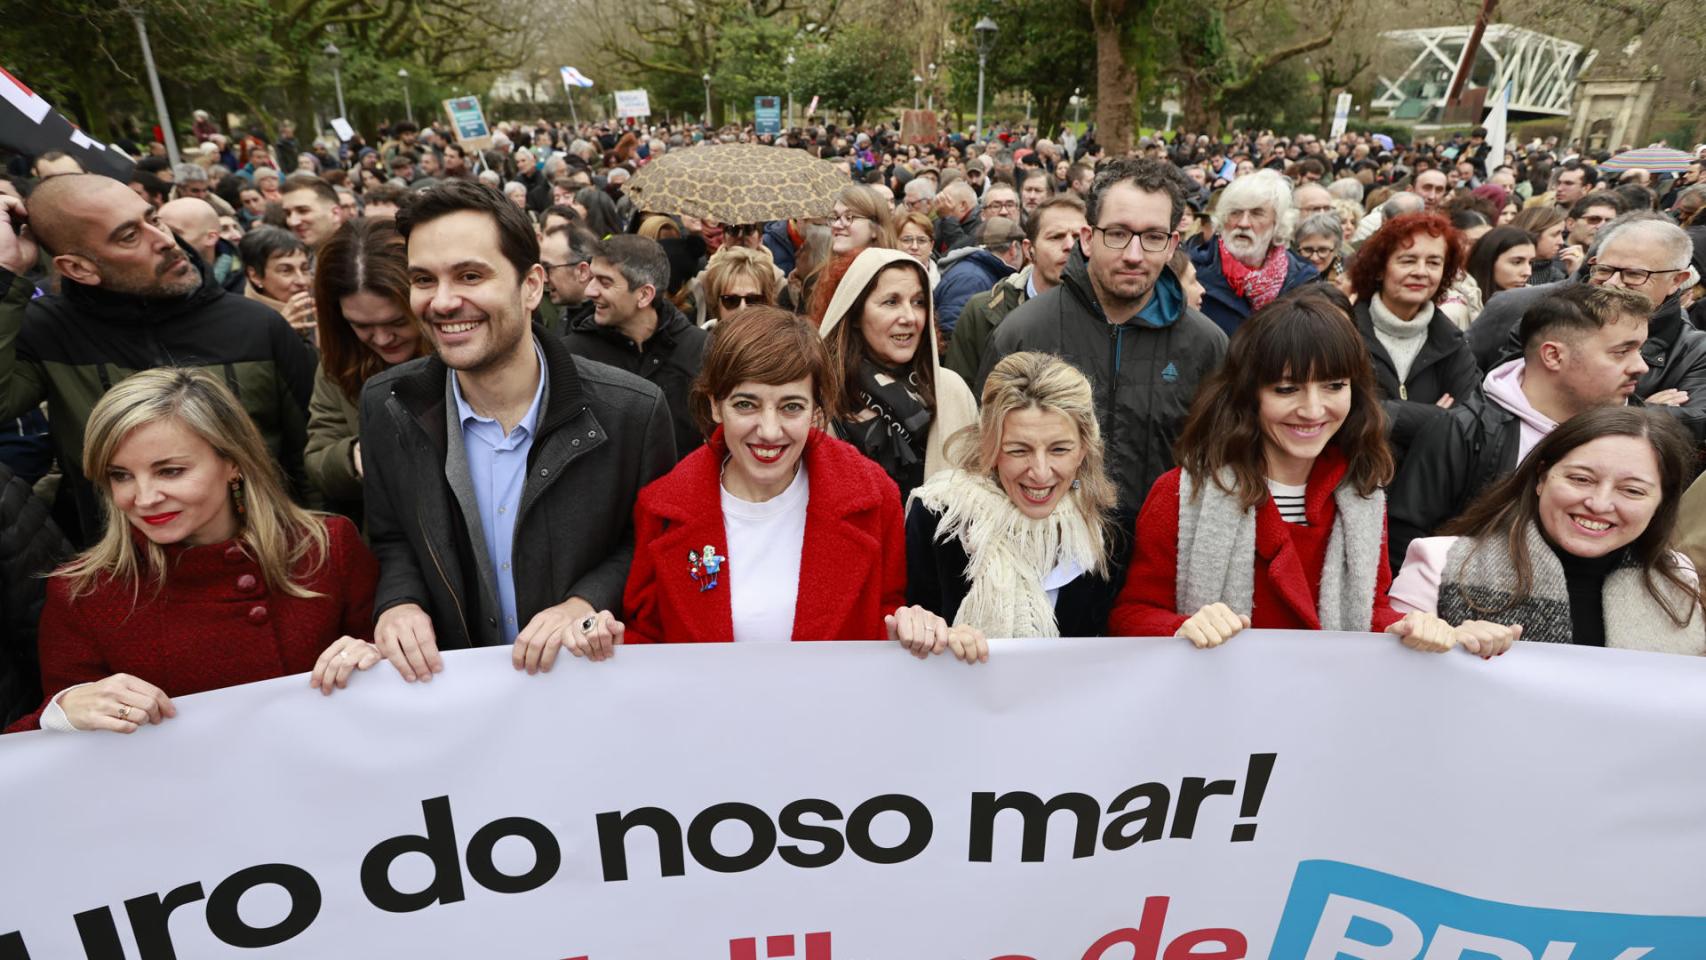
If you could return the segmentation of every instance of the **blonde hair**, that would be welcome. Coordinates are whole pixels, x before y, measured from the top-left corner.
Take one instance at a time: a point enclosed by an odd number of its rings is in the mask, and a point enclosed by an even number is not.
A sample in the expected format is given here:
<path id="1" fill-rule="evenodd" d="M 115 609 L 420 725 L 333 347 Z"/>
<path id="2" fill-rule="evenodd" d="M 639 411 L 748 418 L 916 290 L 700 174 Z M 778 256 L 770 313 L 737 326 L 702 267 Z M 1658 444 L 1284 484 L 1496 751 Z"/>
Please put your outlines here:
<path id="1" fill-rule="evenodd" d="M 887 249 L 897 249 L 896 228 L 891 222 L 892 212 L 886 199 L 878 191 L 867 185 L 855 184 L 844 188 L 837 199 L 854 214 L 868 219 L 872 225 L 873 235 L 870 246 Z"/>
<path id="2" fill-rule="evenodd" d="M 1075 479 L 1076 487 L 1068 493 L 1089 527 L 1096 555 L 1095 572 L 1106 572 L 1107 558 L 1106 523 L 1117 499 L 1117 489 L 1105 472 L 1103 444 L 1090 383 L 1076 367 L 1055 355 L 1036 352 L 1019 352 L 1008 355 L 995 365 L 984 385 L 978 422 L 955 433 L 947 442 L 948 455 L 962 470 L 975 475 L 994 478 L 1007 414 L 1028 409 L 1060 414 L 1072 423 L 1086 452 Z"/>
<path id="3" fill-rule="evenodd" d="M 145 573 L 152 573 L 156 591 L 163 587 L 167 573 L 164 550 L 150 540 L 138 549 L 125 514 L 113 508 L 109 470 L 119 447 L 137 428 L 172 418 L 206 441 L 220 457 L 238 468 L 245 502 L 238 539 L 249 556 L 257 560 L 268 588 L 299 598 L 320 596 L 296 583 L 291 574 L 304 560 L 311 560 L 306 576 L 318 571 L 328 557 L 328 537 L 321 517 L 296 505 L 289 498 L 275 462 L 253 421 L 227 388 L 204 370 L 184 368 L 159 368 L 133 374 L 108 391 L 94 407 L 85 427 L 84 473 L 97 489 L 105 506 L 106 524 L 99 541 L 53 574 L 71 580 L 73 599 L 92 591 L 100 580 L 130 584 L 136 592 Z"/>
<path id="4" fill-rule="evenodd" d="M 703 278 L 703 288 L 706 299 L 706 314 L 713 317 L 717 315 L 717 300 L 732 279 L 738 276 L 744 276 L 756 285 L 768 304 L 775 305 L 779 298 L 780 284 L 773 258 L 767 247 L 755 249 L 741 246 L 724 245 L 708 259 Z"/>

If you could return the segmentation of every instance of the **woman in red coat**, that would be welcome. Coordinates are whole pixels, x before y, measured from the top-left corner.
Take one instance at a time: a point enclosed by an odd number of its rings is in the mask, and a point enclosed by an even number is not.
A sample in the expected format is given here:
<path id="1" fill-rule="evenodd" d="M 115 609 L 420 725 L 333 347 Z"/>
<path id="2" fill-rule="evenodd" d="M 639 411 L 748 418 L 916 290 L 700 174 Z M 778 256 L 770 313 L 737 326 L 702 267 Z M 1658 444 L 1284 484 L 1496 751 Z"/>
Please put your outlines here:
<path id="1" fill-rule="evenodd" d="M 791 640 L 899 640 L 919 655 L 951 649 L 964 660 L 986 657 L 987 646 L 978 631 L 955 627 L 923 608 L 905 606 L 906 579 L 903 516 L 895 484 L 876 463 L 821 430 L 837 396 L 835 371 L 822 340 L 807 321 L 775 308 L 753 306 L 720 323 L 712 335 L 693 394 L 695 412 L 709 442 L 641 492 L 635 511 L 635 554 L 625 592 L 628 642 L 785 642 Z"/>
<path id="2" fill-rule="evenodd" d="M 1353 631 L 1390 630 L 1412 643 L 1435 642 L 1451 629 L 1430 614 L 1399 616 L 1386 599 L 1391 574 L 1385 559 L 1385 485 L 1393 470 L 1367 350 L 1351 319 L 1324 297 L 1307 289 L 1281 298 L 1252 317 L 1232 337 L 1223 367 L 1200 389 L 1175 451 L 1180 466 L 1156 480 L 1138 518 L 1135 555 L 1110 619 L 1110 632 L 1135 636 L 1183 635 L 1199 647 L 1213 647 L 1248 627 Z"/>
<path id="3" fill-rule="evenodd" d="M 95 405 L 87 425 L 83 467 L 106 501 L 107 527 L 98 543 L 52 574 L 41 620 L 39 647 L 46 703 L 12 729 L 105 730 L 126 733 L 177 714 L 171 697 L 313 670 L 312 684 L 326 692 L 380 660 L 373 646 L 355 637 L 370 632 L 378 563 L 346 518 L 312 514 L 290 503 L 264 440 L 228 389 L 205 371 L 164 368 L 139 373 L 119 383 Z"/>

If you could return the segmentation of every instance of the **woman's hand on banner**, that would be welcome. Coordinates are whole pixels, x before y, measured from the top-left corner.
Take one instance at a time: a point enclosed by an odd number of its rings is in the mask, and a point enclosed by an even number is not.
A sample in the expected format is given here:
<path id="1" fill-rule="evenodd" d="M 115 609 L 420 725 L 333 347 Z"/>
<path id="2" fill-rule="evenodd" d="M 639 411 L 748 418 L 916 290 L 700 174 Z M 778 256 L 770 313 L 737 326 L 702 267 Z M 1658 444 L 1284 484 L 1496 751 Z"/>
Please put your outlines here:
<path id="1" fill-rule="evenodd" d="M 323 651 L 311 673 L 310 686 L 329 696 L 334 689 L 346 688 L 350 676 L 357 671 L 364 671 L 384 659 L 376 645 L 347 635 L 340 638 Z"/>
<path id="2" fill-rule="evenodd" d="M 1388 627 L 1386 632 L 1398 637 L 1404 646 L 1410 649 L 1430 653 L 1443 653 L 1452 649 L 1456 642 L 1455 633 L 1451 625 L 1434 614 L 1420 611 L 1412 611 Z"/>
<path id="3" fill-rule="evenodd" d="M 74 728 L 81 731 L 102 730 L 128 734 L 136 731 L 143 723 L 156 724 L 177 714 L 168 696 L 158 687 L 131 675 L 121 673 L 109 676 L 99 681 L 71 688 L 59 697 L 59 705 Z"/>
<path id="4" fill-rule="evenodd" d="M 1252 626 L 1249 616 L 1236 613 L 1226 603 L 1216 602 L 1203 607 L 1185 621 L 1176 632 L 1175 636 L 1186 638 L 1198 649 L 1207 649 L 1221 645 L 1237 633 Z"/>
<path id="5" fill-rule="evenodd" d="M 1521 625 L 1508 625 L 1479 620 L 1466 622 L 1455 628 L 1456 642 L 1466 651 L 1486 659 L 1501 655 L 1510 649 L 1513 643 L 1520 638 L 1523 629 Z"/>
<path id="6" fill-rule="evenodd" d="M 915 605 L 900 607 L 883 619 L 890 641 L 897 641 L 915 656 L 921 659 L 948 650 L 950 627 L 945 620 L 922 606 Z"/>
<path id="7" fill-rule="evenodd" d="M 948 647 L 957 659 L 968 664 L 988 662 L 989 648 L 987 639 L 981 630 L 971 627 L 954 626 L 949 628 Z"/>

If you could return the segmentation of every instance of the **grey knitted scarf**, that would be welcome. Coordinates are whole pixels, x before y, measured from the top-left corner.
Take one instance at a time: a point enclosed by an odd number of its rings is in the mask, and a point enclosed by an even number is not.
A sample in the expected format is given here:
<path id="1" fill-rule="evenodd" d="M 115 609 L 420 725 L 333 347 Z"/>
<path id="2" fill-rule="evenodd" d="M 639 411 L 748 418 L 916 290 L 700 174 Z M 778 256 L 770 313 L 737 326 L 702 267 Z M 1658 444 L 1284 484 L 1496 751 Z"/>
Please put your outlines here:
<path id="1" fill-rule="evenodd" d="M 1523 627 L 1522 640 L 1570 644 L 1574 631 L 1564 568 L 1534 523 L 1528 523 L 1524 532 L 1531 571 L 1529 593 L 1518 596 L 1514 565 L 1504 536 L 1458 539 L 1449 547 L 1438 593 L 1437 614 L 1454 625 L 1469 620 L 1489 620 Z M 1696 604 L 1687 624 L 1679 629 L 1661 604 L 1647 591 L 1639 564 L 1632 556 L 1607 577 L 1603 593 L 1606 645 L 1613 648 L 1696 654 L 1706 653 L 1706 628 Z M 1694 601 L 1679 594 L 1668 599 L 1679 612 Z"/>
<path id="2" fill-rule="evenodd" d="M 1237 612 L 1250 615 L 1253 603 L 1257 509 L 1245 510 L 1235 496 L 1211 481 L 1197 488 L 1188 472 L 1181 471 L 1177 574 L 1177 612 L 1187 616 L 1212 603 L 1223 602 Z M 1385 513 L 1384 490 L 1364 498 L 1350 484 L 1342 484 L 1334 493 L 1336 514 L 1328 542 L 1317 605 L 1322 630 L 1361 631 L 1370 630 L 1378 564 L 1386 562 L 1382 547 Z M 1222 475 L 1227 487 L 1236 489 L 1229 470 Z"/>

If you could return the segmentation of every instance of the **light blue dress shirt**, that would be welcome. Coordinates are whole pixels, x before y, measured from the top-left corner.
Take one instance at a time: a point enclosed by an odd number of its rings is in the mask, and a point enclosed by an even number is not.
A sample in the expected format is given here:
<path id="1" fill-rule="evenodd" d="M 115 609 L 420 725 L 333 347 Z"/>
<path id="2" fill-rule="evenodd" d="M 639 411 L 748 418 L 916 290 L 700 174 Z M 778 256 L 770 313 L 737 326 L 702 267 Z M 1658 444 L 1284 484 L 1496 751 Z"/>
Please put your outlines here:
<path id="1" fill-rule="evenodd" d="M 454 374 L 450 380 L 461 426 L 463 444 L 477 502 L 487 552 L 495 577 L 501 616 L 500 628 L 506 644 L 514 642 L 522 625 L 517 623 L 517 601 L 512 565 L 515 526 L 547 373 L 542 352 L 535 342 L 535 352 L 539 359 L 540 380 L 530 407 L 515 428 L 506 436 L 498 420 L 478 415 L 463 397 Z"/>

